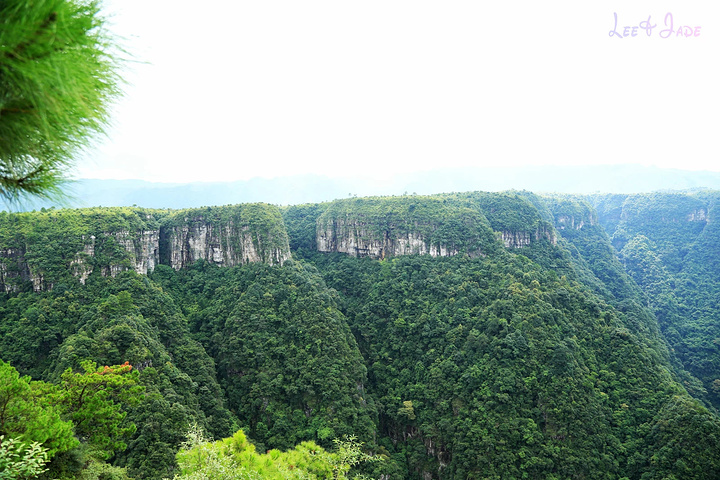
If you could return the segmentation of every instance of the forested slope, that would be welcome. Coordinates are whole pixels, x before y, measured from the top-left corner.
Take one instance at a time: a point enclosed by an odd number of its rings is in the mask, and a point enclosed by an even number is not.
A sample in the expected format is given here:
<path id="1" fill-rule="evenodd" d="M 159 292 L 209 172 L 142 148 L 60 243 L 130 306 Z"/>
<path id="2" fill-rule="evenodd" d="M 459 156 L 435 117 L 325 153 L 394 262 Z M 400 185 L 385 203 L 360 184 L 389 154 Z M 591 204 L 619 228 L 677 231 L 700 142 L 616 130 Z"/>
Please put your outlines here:
<path id="1" fill-rule="evenodd" d="M 712 225 L 716 194 L 683 195 L 658 205 L 665 196 L 541 196 L 529 192 L 475 193 L 363 198 L 277 208 L 260 204 L 179 211 L 121 209 L 38 212 L 0 217 L 0 253 L 5 290 L 0 299 L 0 359 L 42 383 L 32 387 L 34 401 L 61 420 L 75 423 L 42 442 L 65 446 L 54 451 L 47 478 L 102 478 L 102 471 L 146 479 L 176 475 L 175 452 L 195 422 L 212 438 L 229 437 L 241 427 L 259 451 L 291 448 L 307 439 L 332 450 L 334 439 L 353 434 L 383 460 L 361 467 L 372 478 L 574 478 L 641 479 L 720 477 L 720 420 L 713 409 L 718 316 L 714 294 L 718 234 Z M 79 412 L 67 406 L 54 388 L 73 393 L 71 381 L 96 383 L 105 374 L 118 376 L 116 390 Z M 38 426 L 0 420 L 0 434 L 29 441 L 38 438 Z M 80 415 L 102 411 L 115 413 L 95 417 L 112 442 L 90 435 Z M 16 412 L 31 409 L 14 390 L 0 390 Z M 45 245 L 63 245 L 58 256 L 39 254 Z M 288 457 L 271 453 L 262 462 L 285 462 Z M 87 370 L 86 359 L 98 363 L 100 370 Z"/>
<path id="2" fill-rule="evenodd" d="M 344 300 L 344 310 L 368 364 L 370 384 L 378 396 L 381 432 L 387 439 L 383 446 L 409 469 L 403 473 L 409 476 L 430 472 L 446 478 L 544 478 L 610 478 L 667 475 L 677 466 L 699 461 L 700 456 L 680 458 L 684 452 L 656 444 L 645 436 L 667 422 L 660 412 L 675 411 L 674 402 L 697 406 L 676 379 L 689 377 L 680 366 L 671 367 L 671 359 L 652 312 L 641 304 L 641 292 L 624 272 L 590 206 L 562 197 L 539 197 L 526 192 L 498 194 L 475 193 L 444 196 L 444 200 L 480 211 L 507 248 L 476 261 L 462 255 L 450 258 L 400 257 L 384 262 L 316 254 L 308 255 Z M 286 223 L 303 232 L 295 212 L 305 214 L 309 207 L 299 206 L 285 211 Z M 702 462 L 675 475 L 701 475 L 708 456 Z"/>
<path id="3" fill-rule="evenodd" d="M 647 304 L 654 312 L 667 340 L 687 370 L 703 382 L 699 387 L 716 408 L 720 407 L 720 300 L 720 211 L 718 207 L 720 193 L 713 191 L 701 191 L 692 193 L 659 193 L 640 195 L 589 196 L 599 213 L 599 220 L 611 236 L 620 258 L 628 273 L 643 289 Z"/>

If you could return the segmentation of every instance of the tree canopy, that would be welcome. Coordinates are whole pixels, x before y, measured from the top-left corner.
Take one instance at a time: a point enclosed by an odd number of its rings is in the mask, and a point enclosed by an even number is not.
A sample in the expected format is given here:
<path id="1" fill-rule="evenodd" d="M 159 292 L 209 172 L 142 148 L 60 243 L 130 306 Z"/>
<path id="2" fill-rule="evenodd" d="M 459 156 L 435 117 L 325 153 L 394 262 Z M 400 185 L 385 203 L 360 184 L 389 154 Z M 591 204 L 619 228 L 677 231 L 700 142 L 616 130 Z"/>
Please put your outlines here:
<path id="1" fill-rule="evenodd" d="M 284 208 L 281 216 L 263 208 L 246 223 L 267 233 L 286 228 L 294 257 L 280 265 L 253 263 L 221 268 L 209 260 L 186 263 L 178 270 L 161 261 L 147 277 L 130 268 L 110 274 L 101 266 L 121 263 L 130 252 L 113 241 L 113 232 L 126 231 L 119 239 L 131 239 L 142 230 L 167 231 L 171 228 L 224 229 L 238 221 L 237 210 L 220 207 L 178 213 L 135 209 L 56 211 L 0 217 L 0 272 L 9 277 L 22 258 L 48 279 L 46 288 L 34 290 L 20 274 L 0 292 L 0 358 L 13 365 L 0 364 L 0 402 L 12 415 L 0 418 L 0 434 L 6 439 L 5 455 L 18 467 L 49 468 L 41 478 L 294 478 L 342 478 L 359 474 L 388 480 L 466 478 L 629 479 L 718 478 L 718 367 L 718 229 L 714 207 L 718 199 L 707 193 L 683 203 L 671 196 L 627 201 L 628 214 L 617 213 L 613 239 L 603 230 L 615 206 L 594 210 L 580 197 L 538 196 L 528 192 L 478 193 L 440 195 L 425 203 L 421 197 L 371 199 Z M 382 226 L 383 239 L 417 230 L 431 236 L 445 228 L 450 242 L 469 237 L 454 214 L 474 210 L 483 255 L 459 248 L 455 256 L 399 255 L 378 259 L 317 251 L 316 231 L 352 218 L 358 226 L 355 236 L 371 236 Z M 96 249 L 83 260 L 96 269 L 81 282 L 70 270 L 91 235 Z M 208 438 L 182 444 L 191 425 L 198 425 Z M 49 462 L 43 467 L 29 449 L 35 443 L 48 450 Z M 354 436 L 365 445 L 361 450 L 333 440 Z M 346 468 L 365 453 L 384 459 Z M 508 233 L 525 240 L 505 243 Z M 641 205 L 646 213 L 632 216 Z"/>

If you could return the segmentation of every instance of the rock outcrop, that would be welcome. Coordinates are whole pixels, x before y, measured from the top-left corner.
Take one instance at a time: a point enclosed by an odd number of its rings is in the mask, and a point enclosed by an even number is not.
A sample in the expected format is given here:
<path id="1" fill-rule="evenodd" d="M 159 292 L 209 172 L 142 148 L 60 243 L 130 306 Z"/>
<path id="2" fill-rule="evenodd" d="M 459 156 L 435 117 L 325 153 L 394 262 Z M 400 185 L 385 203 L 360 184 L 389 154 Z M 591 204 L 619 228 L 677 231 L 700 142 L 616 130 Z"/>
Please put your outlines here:
<path id="1" fill-rule="evenodd" d="M 340 252 L 356 257 L 369 257 L 379 259 L 395 256 L 418 254 L 438 257 L 453 256 L 462 252 L 472 256 L 482 255 L 493 248 L 494 236 L 486 220 L 480 212 L 433 197 L 377 197 L 358 199 L 339 200 L 331 203 L 316 222 L 316 249 L 321 252 Z"/>
<path id="2" fill-rule="evenodd" d="M 222 266 L 231 266 L 257 262 L 279 265 L 290 257 L 288 240 L 282 219 L 276 207 L 263 204 L 252 204 L 175 212 L 121 208 L 65 210 L 16 214 L 0 214 L 0 289 L 9 292 L 21 290 L 23 284 L 31 284 L 34 291 L 50 290 L 58 283 L 77 281 L 84 284 L 93 273 L 113 277 L 126 270 L 133 270 L 140 274 L 151 273 L 164 257 L 165 263 L 176 269 L 183 268 L 201 259 Z"/>
<path id="3" fill-rule="evenodd" d="M 264 238 L 248 226 L 231 221 L 224 225 L 208 223 L 203 216 L 189 217 L 183 225 L 162 228 L 163 242 L 166 242 L 168 254 L 168 265 L 177 270 L 186 267 L 199 260 L 205 260 L 216 265 L 229 267 L 257 262 L 267 263 L 271 265 L 281 265 L 291 257 L 287 236 L 279 235 L 280 238 Z"/>
<path id="4" fill-rule="evenodd" d="M 571 229 L 580 230 L 583 226 L 588 225 L 597 225 L 597 218 L 593 215 L 588 217 L 582 216 L 577 218 L 572 215 L 558 215 L 555 220 L 556 228 L 561 229 Z"/>
<path id="5" fill-rule="evenodd" d="M 80 283 L 84 284 L 93 270 L 91 263 L 89 260 L 95 256 L 95 235 L 90 235 L 86 238 L 83 234 L 82 238 L 85 243 L 85 245 L 82 252 L 78 252 L 75 257 L 70 263 L 70 266 L 72 274 L 79 279 Z"/>
<path id="6" fill-rule="evenodd" d="M 700 208 L 687 214 L 687 221 L 692 222 L 708 222 L 709 220 L 707 210 L 704 208 Z"/>
<path id="7" fill-rule="evenodd" d="M 413 231 L 400 233 L 396 233 L 391 230 L 383 231 L 381 235 L 377 235 L 373 232 L 376 225 L 358 220 L 348 219 L 337 219 L 330 222 L 319 224 L 317 230 L 317 246 L 319 252 L 335 252 L 346 253 L 355 257 L 363 257 L 367 256 L 378 259 L 394 256 L 417 254 L 422 255 L 428 254 L 434 257 L 452 256 L 460 253 L 456 247 L 446 245 L 432 244 L 429 238 L 419 233 Z"/>
<path id="8" fill-rule="evenodd" d="M 126 255 L 113 255 L 114 262 L 104 265 L 99 265 L 101 275 L 114 277 L 121 272 L 131 268 L 140 274 L 146 274 L 153 271 L 155 267 L 159 262 L 159 230 L 141 230 L 137 233 L 126 230 L 121 230 L 114 232 L 102 232 L 97 235 L 85 235 L 81 237 L 84 243 L 82 251 L 78 252 L 70 263 L 71 272 L 84 284 L 97 265 L 93 260 L 96 254 L 96 244 L 100 244 L 101 248 L 106 247 L 106 242 L 110 241 L 125 251 Z"/>
<path id="9" fill-rule="evenodd" d="M 0 251 L 0 284 L 6 293 L 17 291 L 17 285 L 22 282 L 30 280 L 31 276 L 27 263 L 24 257 L 24 250 L 17 248 L 6 248 Z"/>
<path id="10" fill-rule="evenodd" d="M 526 230 L 513 232 L 509 231 L 501 231 L 500 236 L 505 247 L 508 248 L 521 248 L 530 246 L 533 243 L 544 239 L 548 241 L 553 245 L 557 245 L 557 237 L 551 226 L 547 225 L 540 225 L 532 231 Z"/>
<path id="11" fill-rule="evenodd" d="M 498 239 L 506 248 L 513 249 L 529 247 L 534 243 L 546 240 L 555 246 L 557 242 L 557 234 L 552 225 L 550 214 L 543 205 L 545 200 L 529 192 L 510 192 L 468 192 L 454 195 L 449 198 L 477 210 L 485 217 L 496 234 Z"/>

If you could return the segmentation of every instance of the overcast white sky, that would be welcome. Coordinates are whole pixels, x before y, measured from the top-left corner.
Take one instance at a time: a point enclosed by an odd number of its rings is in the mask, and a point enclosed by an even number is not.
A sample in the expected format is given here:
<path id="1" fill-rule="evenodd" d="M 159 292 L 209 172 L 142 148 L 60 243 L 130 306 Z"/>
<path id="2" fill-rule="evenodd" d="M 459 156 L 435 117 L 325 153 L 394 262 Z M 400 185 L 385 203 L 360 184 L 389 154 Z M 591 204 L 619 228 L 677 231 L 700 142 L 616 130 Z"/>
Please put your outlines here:
<path id="1" fill-rule="evenodd" d="M 390 173 L 455 166 L 631 163 L 690 169 L 720 170 L 720 101 L 717 56 L 720 51 L 720 3 L 705 0 L 497 2 L 470 1 L 208 0 L 201 2 L 145 0 L 105 0 L 114 31 L 126 37 L 126 48 L 145 63 L 128 67 L 126 97 L 116 106 L 109 136 L 79 164 L 78 177 L 136 179 L 167 182 L 220 181 L 314 173 L 336 176 L 380 176 Z M 667 12 L 672 13 L 675 31 L 679 25 L 700 26 L 700 36 L 660 38 Z M 618 30 L 650 19 L 657 28 L 626 38 L 610 37 L 617 11 Z"/>

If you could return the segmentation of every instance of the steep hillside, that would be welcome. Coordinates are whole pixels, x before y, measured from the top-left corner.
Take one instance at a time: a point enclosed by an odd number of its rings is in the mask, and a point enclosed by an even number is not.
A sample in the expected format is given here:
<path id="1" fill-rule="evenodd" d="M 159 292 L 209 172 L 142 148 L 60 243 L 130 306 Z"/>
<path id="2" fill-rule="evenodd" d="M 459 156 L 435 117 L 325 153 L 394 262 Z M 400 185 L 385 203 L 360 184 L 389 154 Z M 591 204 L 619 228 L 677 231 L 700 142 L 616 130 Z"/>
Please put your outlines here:
<path id="1" fill-rule="evenodd" d="M 355 434 L 366 440 L 371 439 L 376 415 L 374 404 L 365 394 L 367 370 L 345 318 L 338 308 L 336 295 L 329 291 L 315 269 L 289 261 L 283 268 L 255 264 L 243 268 L 223 269 L 199 267 L 177 272 L 162 267 L 151 277 L 176 297 L 186 311 L 194 335 L 215 359 L 218 376 L 224 388 L 229 406 L 237 415 L 246 432 L 263 448 L 289 448 L 303 440 L 312 439 L 330 447 L 332 438 Z"/>
<path id="2" fill-rule="evenodd" d="M 701 386 L 688 386 L 710 399 L 716 408 L 720 406 L 720 305 L 717 300 L 720 296 L 720 278 L 718 274 L 720 247 L 720 212 L 718 208 L 720 193 L 713 191 L 702 191 L 693 193 L 659 193 L 640 195 L 591 196 L 587 199 L 597 207 L 600 222 L 609 233 L 627 271 L 642 288 L 646 296 L 647 305 L 654 311 L 660 326 L 670 345 L 687 370 L 702 381 Z"/>
<path id="3" fill-rule="evenodd" d="M 332 449 L 332 439 L 354 434 L 384 460 L 365 466 L 364 474 L 383 479 L 517 478 L 582 479 L 715 478 L 720 475 L 720 418 L 701 403 L 712 401 L 716 286 L 715 195 L 695 195 L 655 207 L 658 198 L 545 196 L 515 191 L 358 198 L 280 208 L 259 204 L 186 210 L 102 209 L 5 214 L 0 219 L 0 252 L 4 293 L 0 293 L 0 357 L 25 374 L 59 385 L 68 370 L 79 371 L 86 361 L 131 367 L 142 391 L 133 401 L 116 398 L 122 412 L 115 445 L 100 457 L 83 442 L 53 457 L 48 478 L 89 476 L 88 456 L 123 467 L 135 478 L 171 478 L 176 471 L 175 452 L 194 422 L 214 438 L 228 437 L 240 427 L 261 451 L 288 449 L 307 439 Z M 602 227 L 612 225 L 619 234 L 610 237 Z"/>
<path id="4" fill-rule="evenodd" d="M 285 223 L 307 240 L 296 244 L 320 269 L 329 285 L 340 292 L 343 308 L 369 368 L 368 392 L 376 395 L 379 410 L 380 446 L 396 461 L 403 478 L 543 478 L 609 478 L 675 475 L 701 479 L 706 467 L 717 472 L 717 466 L 708 457 L 713 440 L 699 448 L 707 453 L 689 456 L 668 446 L 687 433 L 681 428 L 667 430 L 668 415 L 691 415 L 690 425 L 700 425 L 705 417 L 717 428 L 717 418 L 693 401 L 677 379 L 697 388 L 695 380 L 675 364 L 651 310 L 643 307 L 642 292 L 626 274 L 590 205 L 561 197 L 539 197 L 528 192 L 476 193 L 440 196 L 448 212 L 457 207 L 473 209 L 482 214 L 496 233 L 497 246 L 492 255 L 476 258 L 461 254 L 446 259 L 427 256 L 396 256 L 383 262 L 360 258 L 310 254 L 312 222 L 322 227 L 327 204 L 291 207 L 284 211 Z M 373 199 L 370 204 L 377 209 L 413 204 L 413 197 Z M 360 198 L 354 204 L 344 203 L 346 217 L 362 212 L 368 201 Z M 637 433 L 660 430 L 666 433 L 646 437 Z"/>
<path id="5" fill-rule="evenodd" d="M 140 478 L 159 478 L 172 474 L 175 450 L 184 437 L 190 423 L 196 422 L 213 435 L 226 436 L 232 432 L 236 421 L 228 410 L 217 380 L 214 363 L 201 345 L 190 337 L 186 320 L 170 297 L 145 277 L 128 270 L 113 277 L 91 278 L 86 285 L 67 286 L 56 285 L 51 292 L 25 292 L 0 298 L 0 356 L 24 374 L 30 374 L 35 379 L 57 382 L 67 367 L 82 372 L 81 363 L 87 359 L 102 365 L 118 365 L 128 362 L 139 374 L 138 381 L 145 391 L 138 403 L 123 405 L 123 429 L 136 424 L 135 434 L 118 438 L 129 447 L 102 454 L 114 459 L 115 464 L 129 467 L 130 472 Z M 87 454 L 82 449 L 57 456 L 49 473 L 53 478 L 80 470 Z M 101 417 L 108 412 L 97 412 Z"/>

